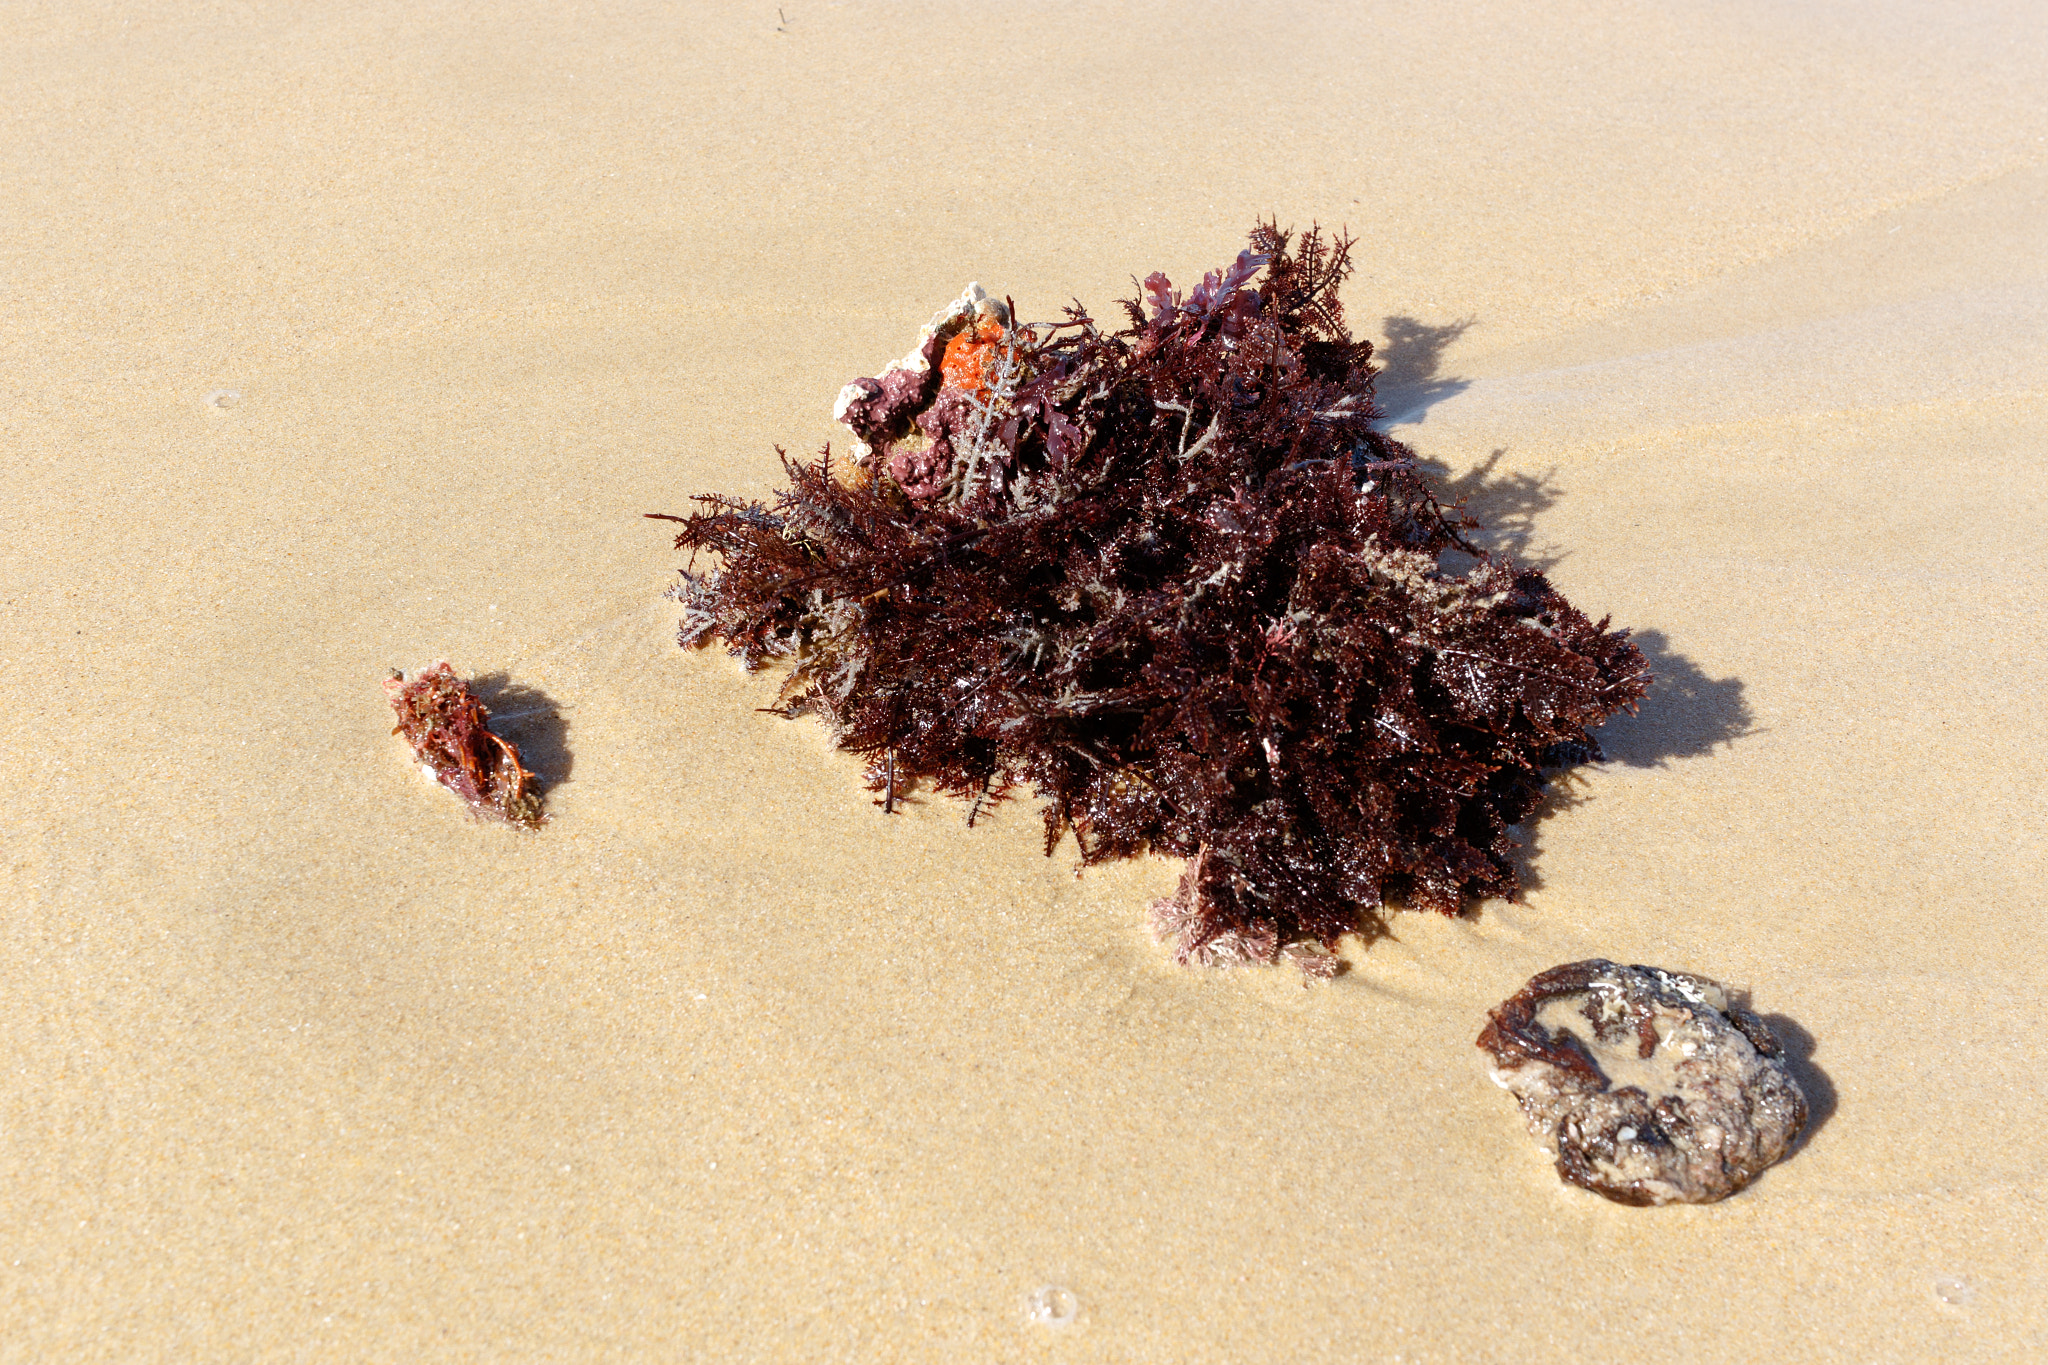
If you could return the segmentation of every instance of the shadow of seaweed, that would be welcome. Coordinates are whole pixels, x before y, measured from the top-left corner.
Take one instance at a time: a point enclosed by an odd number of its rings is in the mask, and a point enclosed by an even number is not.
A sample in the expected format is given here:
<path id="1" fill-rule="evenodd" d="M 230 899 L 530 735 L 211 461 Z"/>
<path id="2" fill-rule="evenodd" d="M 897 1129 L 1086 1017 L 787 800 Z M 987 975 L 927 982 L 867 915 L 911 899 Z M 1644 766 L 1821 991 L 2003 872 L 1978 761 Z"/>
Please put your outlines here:
<path id="1" fill-rule="evenodd" d="M 1594 798 L 1584 772 L 1591 764 L 1548 770 L 1540 802 L 1512 831 L 1517 846 L 1509 856 L 1521 894 L 1544 889 L 1545 883 L 1540 871 L 1543 825 L 1550 817 L 1591 802 Z M 1483 907 L 1483 899 L 1467 910 Z"/>
<path id="2" fill-rule="evenodd" d="M 1660 767 L 1672 759 L 1699 757 L 1756 732 L 1742 682 L 1735 677 L 1712 679 L 1694 662 L 1672 649 L 1663 632 L 1637 629 L 1629 637 L 1648 661 L 1654 680 L 1636 715 L 1614 715 L 1595 735 L 1608 759 L 1634 768 Z"/>
<path id="3" fill-rule="evenodd" d="M 1703 756 L 1756 732 L 1739 678 L 1712 679 L 1691 660 L 1671 649 L 1662 631 L 1639 630 L 1629 636 L 1648 660 L 1654 683 L 1636 714 L 1618 713 L 1593 732 L 1607 762 L 1639 768 L 1658 768 L 1673 760 Z M 1518 825 L 1521 838 L 1512 860 L 1523 891 L 1540 890 L 1544 884 L 1539 873 L 1541 826 L 1548 818 L 1594 799 L 1578 765 L 1551 770 L 1541 804 Z"/>
<path id="4" fill-rule="evenodd" d="M 1655 681 L 1635 714 L 1617 714 L 1600 727 L 1596 737 L 1607 758 L 1633 767 L 1657 767 L 1672 759 L 1702 756 L 1755 732 L 1753 715 L 1739 678 L 1710 678 L 1698 664 L 1672 648 L 1667 635 L 1654 629 L 1632 629 L 1630 639 L 1645 657 Z M 1480 524 L 1466 538 L 1480 549 L 1507 556 L 1519 564 L 1549 573 L 1567 554 L 1539 539 L 1539 518 L 1562 498 L 1551 471 L 1498 473 L 1506 448 L 1496 448 L 1486 461 L 1455 477 L 1439 461 L 1417 460 L 1444 503 L 1457 505 Z"/>
<path id="5" fill-rule="evenodd" d="M 1471 381 L 1441 374 L 1444 351 L 1477 323 L 1473 316 L 1434 326 L 1408 316 L 1388 316 L 1381 321 L 1386 343 L 1374 353 L 1382 368 L 1374 384 L 1377 398 L 1392 420 L 1419 421 L 1430 406 L 1467 389 Z"/>
<path id="6" fill-rule="evenodd" d="M 1467 539 L 1478 548 L 1514 559 L 1517 563 L 1548 573 L 1565 555 L 1537 542 L 1537 518 L 1558 502 L 1560 494 L 1552 478 L 1553 471 L 1496 473 L 1507 452 L 1504 447 L 1493 450 L 1485 462 L 1453 478 L 1448 467 L 1434 460 L 1418 459 L 1418 463 L 1447 505 L 1455 505 L 1479 523 L 1477 529 L 1467 533 Z"/>
<path id="7" fill-rule="evenodd" d="M 1674 648 L 1663 631 L 1636 628 L 1629 637 L 1644 656 L 1654 681 L 1635 714 L 1616 714 L 1593 732 L 1606 761 L 1638 768 L 1659 768 L 1676 759 L 1701 757 L 1756 732 L 1740 678 L 1715 678 Z M 1486 461 L 1455 477 L 1440 461 L 1417 461 L 1444 502 L 1458 505 L 1480 525 L 1466 536 L 1478 549 L 1508 557 L 1522 565 L 1548 572 L 1564 555 L 1539 539 L 1539 520 L 1562 496 L 1551 473 L 1499 472 L 1507 451 L 1497 447 Z M 1519 846 L 1511 859 L 1523 892 L 1541 889 L 1540 862 L 1541 827 L 1547 818 L 1592 800 L 1592 788 L 1574 765 L 1549 770 L 1543 798 L 1537 809 L 1518 823 Z M 1471 561 L 1456 553 L 1445 556 L 1445 568 L 1456 573 Z"/>
<path id="8" fill-rule="evenodd" d="M 1836 1111 L 1838 1101 L 1836 1089 L 1830 1077 L 1812 1060 L 1817 1042 L 1810 1033 L 1795 1021 L 1781 1013 L 1761 1016 L 1783 1047 L 1785 1064 L 1808 1101 L 1808 1122 L 1791 1150 L 1796 1152 L 1805 1148 Z"/>
<path id="9" fill-rule="evenodd" d="M 567 743 L 568 721 L 563 717 L 563 706 L 537 687 L 512 681 L 506 673 L 483 674 L 472 680 L 472 686 L 490 714 L 490 730 L 517 746 L 521 760 L 534 775 L 537 790 L 542 796 L 569 778 L 574 761 Z"/>

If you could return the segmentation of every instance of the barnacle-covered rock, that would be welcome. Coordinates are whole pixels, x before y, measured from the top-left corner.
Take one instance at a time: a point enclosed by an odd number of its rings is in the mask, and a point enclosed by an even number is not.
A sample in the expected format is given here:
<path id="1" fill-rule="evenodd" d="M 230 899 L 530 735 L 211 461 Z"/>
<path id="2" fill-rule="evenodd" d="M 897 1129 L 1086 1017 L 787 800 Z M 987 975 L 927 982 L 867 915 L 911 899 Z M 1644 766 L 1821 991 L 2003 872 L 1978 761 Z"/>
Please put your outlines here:
<path id="1" fill-rule="evenodd" d="M 842 389 L 833 414 L 854 433 L 856 460 L 879 465 L 910 500 L 917 504 L 969 505 L 1007 482 L 1015 454 L 1014 398 L 1026 372 L 1020 357 L 1029 338 L 1014 329 L 1009 307 L 972 282 L 922 328 L 917 346 L 877 377 L 859 378 Z M 1001 427 L 1010 423 L 1010 440 L 1002 440 Z"/>
<path id="2" fill-rule="evenodd" d="M 1787 1153 L 1806 1123 L 1809 1108 L 1769 1027 L 1718 983 L 1696 975 L 1594 959 L 1546 970 L 1494 1010 L 1477 1043 L 1493 1059 L 1492 1079 L 1517 1097 L 1532 1132 L 1554 1156 L 1561 1178 L 1623 1204 L 1711 1203 L 1735 1193 Z"/>
<path id="3" fill-rule="evenodd" d="M 1002 301 L 992 298 L 978 282 L 969 282 L 958 297 L 940 309 L 922 329 L 917 342 L 905 356 L 886 367 L 879 376 L 858 378 L 843 387 L 834 406 L 834 419 L 846 425 L 855 437 L 855 456 L 863 461 L 912 433 L 914 420 L 932 406 L 943 384 L 959 385 L 959 376 L 965 372 L 964 352 L 999 340 L 1011 329 L 1010 311 Z M 973 367 L 972 385 L 980 387 L 982 366 L 977 362 Z"/>

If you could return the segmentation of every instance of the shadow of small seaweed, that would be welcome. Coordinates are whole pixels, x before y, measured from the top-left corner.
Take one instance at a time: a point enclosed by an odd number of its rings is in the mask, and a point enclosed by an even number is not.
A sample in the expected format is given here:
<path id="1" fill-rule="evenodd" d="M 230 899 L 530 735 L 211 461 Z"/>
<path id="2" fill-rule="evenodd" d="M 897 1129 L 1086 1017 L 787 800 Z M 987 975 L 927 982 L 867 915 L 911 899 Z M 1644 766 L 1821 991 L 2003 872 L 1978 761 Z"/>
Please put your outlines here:
<path id="1" fill-rule="evenodd" d="M 1647 659 L 1654 680 L 1636 715 L 1618 714 L 1603 725 L 1596 736 L 1607 759 L 1633 767 L 1658 767 L 1673 759 L 1701 757 L 1756 732 L 1753 714 L 1744 696 L 1744 684 L 1735 677 L 1712 679 L 1694 662 L 1672 649 L 1663 632 L 1637 629 L 1629 638 Z"/>
<path id="2" fill-rule="evenodd" d="M 507 674 L 501 672 L 479 675 L 470 684 L 489 713 L 490 730 L 517 746 L 522 763 L 534 774 L 536 791 L 542 796 L 569 778 L 574 761 L 567 743 L 568 726 L 562 705 L 536 686 L 513 682 Z"/>
<path id="3" fill-rule="evenodd" d="M 1435 326 L 1409 316 L 1387 316 L 1381 321 L 1385 342 L 1374 354 L 1382 368 L 1375 382 L 1375 395 L 1392 420 L 1419 421 L 1431 406 L 1466 389 L 1471 381 L 1441 374 L 1444 352 L 1477 322 L 1471 317 Z"/>
<path id="4" fill-rule="evenodd" d="M 1802 1150 L 1834 1114 L 1838 1103 L 1836 1088 L 1828 1074 L 1813 1061 L 1817 1041 L 1808 1031 L 1786 1015 L 1776 1013 L 1761 1016 L 1783 1047 L 1785 1064 L 1807 1099 L 1809 1120 L 1792 1150 Z"/>

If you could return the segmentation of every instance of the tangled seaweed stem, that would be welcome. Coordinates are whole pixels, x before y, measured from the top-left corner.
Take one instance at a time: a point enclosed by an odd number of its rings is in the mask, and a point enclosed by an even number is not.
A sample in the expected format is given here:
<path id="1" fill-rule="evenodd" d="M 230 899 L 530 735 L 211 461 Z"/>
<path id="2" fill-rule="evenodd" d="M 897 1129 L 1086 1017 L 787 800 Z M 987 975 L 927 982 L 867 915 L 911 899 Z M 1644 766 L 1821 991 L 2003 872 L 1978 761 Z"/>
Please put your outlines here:
<path id="1" fill-rule="evenodd" d="M 779 713 L 820 715 L 843 747 L 868 758 L 868 782 L 892 812 L 905 783 L 926 782 L 982 808 L 1027 785 L 1044 804 L 1047 850 L 1071 832 L 1085 865 L 1150 849 L 1190 860 L 1178 891 L 1154 908 L 1153 923 L 1183 962 L 1293 961 L 1326 975 L 1339 937 L 1374 927 L 1389 901 L 1455 914 L 1468 898 L 1517 894 L 1510 828 L 1537 809 L 1547 762 L 1599 755 L 1590 730 L 1644 695 L 1648 669 L 1625 633 L 1591 622 L 1534 571 L 1478 549 L 1461 534 L 1475 524 L 1434 496 L 1408 448 L 1377 430 L 1370 343 L 1349 336 L 1338 295 L 1355 243 L 1263 224 L 1237 259 L 1183 295 L 1156 273 L 1123 305 L 1130 326 L 1107 334 L 1076 303 L 1058 325 L 1024 326 L 975 285 L 939 316 L 906 361 L 841 393 L 840 414 L 857 439 L 854 467 L 783 458 L 788 483 L 769 508 L 709 495 L 680 524 L 677 548 L 716 557 L 715 572 L 682 571 L 683 644 L 718 641 L 750 667 L 786 662 Z M 1459 573 L 1442 567 L 1449 550 L 1477 561 Z"/>

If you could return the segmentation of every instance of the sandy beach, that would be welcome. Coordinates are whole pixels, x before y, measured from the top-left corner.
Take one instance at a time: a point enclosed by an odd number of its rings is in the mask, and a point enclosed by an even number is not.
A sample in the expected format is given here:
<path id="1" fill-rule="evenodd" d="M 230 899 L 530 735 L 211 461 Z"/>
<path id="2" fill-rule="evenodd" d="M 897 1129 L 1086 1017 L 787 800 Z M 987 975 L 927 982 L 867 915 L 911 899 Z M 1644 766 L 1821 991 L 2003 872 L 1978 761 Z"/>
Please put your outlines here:
<path id="1" fill-rule="evenodd" d="M 5 811 L 0 898 L 0 1361 L 2024 1361 L 2048 1357 L 2048 936 L 2038 904 L 2048 873 L 2048 11 L 2027 3 L 875 4 L 0 3 L 0 409 Z M 1076 872 L 1071 843 L 1045 858 L 1028 800 L 976 824 L 939 798 L 885 816 L 819 725 L 767 716 L 777 681 L 677 645 L 671 532 L 641 516 L 777 484 L 775 451 L 838 442 L 833 396 L 903 352 L 931 311 L 976 279 L 1039 318 L 1077 297 L 1103 317 L 1152 269 L 1191 283 L 1265 218 L 1353 232 L 1352 326 L 1381 344 L 1389 425 L 1511 550 L 1586 610 L 1632 628 L 1659 681 L 1525 829 L 1527 895 L 1459 919 L 1401 913 L 1333 979 L 1177 967 L 1143 922 L 1179 867 L 1160 858 Z M 1801 1149 L 1724 1204 L 1636 1210 L 1563 1186 L 1473 1045 L 1489 1008 L 1542 968 L 1591 956 L 1690 970 L 1744 987 L 1788 1043 L 1815 1117 Z M 379 682 L 443 657 L 479 685 L 544 782 L 550 823 L 532 833 L 477 822 L 410 763 Z M 1073 1320 L 1033 1319 L 1050 1286 Z"/>

